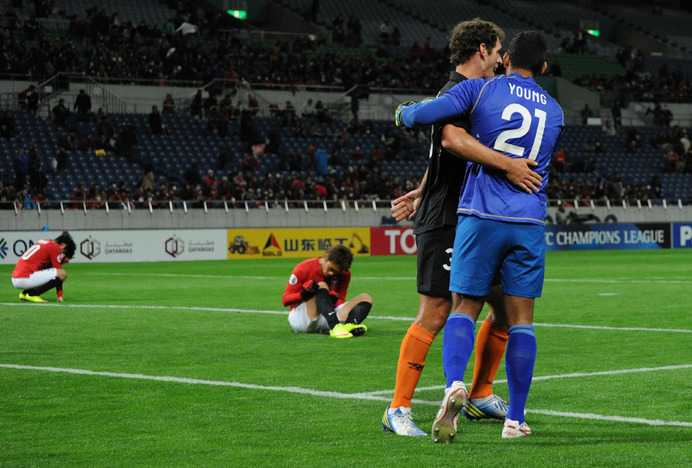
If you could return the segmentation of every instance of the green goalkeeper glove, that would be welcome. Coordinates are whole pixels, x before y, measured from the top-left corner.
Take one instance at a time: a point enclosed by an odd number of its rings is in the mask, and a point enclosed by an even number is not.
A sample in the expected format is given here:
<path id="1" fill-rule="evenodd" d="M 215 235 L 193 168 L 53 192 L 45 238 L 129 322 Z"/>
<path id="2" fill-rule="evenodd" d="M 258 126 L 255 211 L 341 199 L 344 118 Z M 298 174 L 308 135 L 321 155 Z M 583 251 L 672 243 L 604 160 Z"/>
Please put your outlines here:
<path id="1" fill-rule="evenodd" d="M 402 117 L 401 112 L 402 114 L 403 109 L 416 103 L 415 101 L 407 101 L 402 103 L 397 107 L 397 108 L 395 112 L 395 123 L 397 127 L 404 128 L 408 128 L 404 123 Z"/>

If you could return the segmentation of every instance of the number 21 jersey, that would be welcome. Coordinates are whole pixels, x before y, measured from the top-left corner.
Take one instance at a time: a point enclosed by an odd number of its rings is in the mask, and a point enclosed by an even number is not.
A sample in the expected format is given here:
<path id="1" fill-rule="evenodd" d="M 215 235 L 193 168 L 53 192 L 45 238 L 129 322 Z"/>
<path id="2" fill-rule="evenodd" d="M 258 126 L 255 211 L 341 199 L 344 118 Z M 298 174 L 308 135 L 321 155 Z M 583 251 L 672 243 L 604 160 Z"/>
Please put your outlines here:
<path id="1" fill-rule="evenodd" d="M 539 164 L 533 169 L 544 178 L 539 191 L 529 194 L 513 186 L 501 172 L 470 162 L 459 198 L 458 213 L 488 219 L 517 223 L 544 224 L 547 210 L 545 188 L 548 182 L 547 167 L 557 148 L 558 141 L 564 127 L 564 116 L 559 104 L 538 85 L 533 78 L 525 78 L 518 74 L 500 76 L 487 80 L 480 79 L 468 80 L 452 88 L 445 96 L 455 104 L 460 113 L 466 113 L 470 119 L 473 136 L 485 145 L 511 157 L 533 159 Z"/>

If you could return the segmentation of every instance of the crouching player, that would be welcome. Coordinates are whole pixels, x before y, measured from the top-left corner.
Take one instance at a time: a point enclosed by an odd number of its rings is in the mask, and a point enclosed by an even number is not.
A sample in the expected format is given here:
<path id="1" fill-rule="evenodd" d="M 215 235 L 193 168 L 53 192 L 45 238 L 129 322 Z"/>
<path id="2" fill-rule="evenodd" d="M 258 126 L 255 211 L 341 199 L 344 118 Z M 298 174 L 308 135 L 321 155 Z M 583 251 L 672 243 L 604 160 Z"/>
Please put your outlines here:
<path id="1" fill-rule="evenodd" d="M 336 245 L 325 252 L 323 256 L 303 261 L 295 267 L 290 277 L 282 299 L 284 306 L 290 307 L 288 318 L 290 325 L 296 333 L 329 333 L 331 337 L 340 339 L 363 335 L 368 328 L 362 323 L 368 315 L 372 306 L 372 297 L 364 292 L 346 303 L 346 296 L 351 276 L 350 269 L 353 258 L 351 250 L 343 245 Z"/>
<path id="2" fill-rule="evenodd" d="M 56 287 L 58 301 L 63 301 L 62 286 L 67 277 L 67 273 L 61 266 L 74 256 L 76 245 L 68 232 L 63 232 L 56 240 L 41 239 L 21 256 L 12 274 L 12 283 L 15 288 L 22 290 L 18 298 L 23 301 L 44 303 L 48 301 L 41 298 L 42 293 Z"/>

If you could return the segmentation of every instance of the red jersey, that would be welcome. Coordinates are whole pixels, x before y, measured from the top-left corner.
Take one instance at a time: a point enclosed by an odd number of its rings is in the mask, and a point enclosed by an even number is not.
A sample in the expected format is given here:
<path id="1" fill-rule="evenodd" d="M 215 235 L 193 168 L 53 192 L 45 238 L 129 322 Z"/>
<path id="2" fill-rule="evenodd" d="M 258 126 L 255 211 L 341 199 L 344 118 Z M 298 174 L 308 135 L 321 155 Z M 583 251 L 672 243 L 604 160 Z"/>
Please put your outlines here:
<path id="1" fill-rule="evenodd" d="M 289 306 L 291 310 L 304 299 L 299 295 L 303 288 L 304 283 L 312 280 L 317 283 L 326 281 L 319 263 L 320 257 L 306 260 L 298 264 L 294 269 L 290 277 L 282 299 L 284 306 Z M 335 307 L 344 303 L 346 299 L 347 290 L 350 282 L 351 275 L 350 271 L 345 271 L 333 277 L 329 283 L 330 294 L 340 296 Z"/>
<path id="2" fill-rule="evenodd" d="M 64 258 L 60 245 L 51 240 L 44 239 L 40 240 L 24 253 L 18 262 L 12 274 L 12 278 L 28 278 L 34 272 L 49 268 L 61 268 Z"/>

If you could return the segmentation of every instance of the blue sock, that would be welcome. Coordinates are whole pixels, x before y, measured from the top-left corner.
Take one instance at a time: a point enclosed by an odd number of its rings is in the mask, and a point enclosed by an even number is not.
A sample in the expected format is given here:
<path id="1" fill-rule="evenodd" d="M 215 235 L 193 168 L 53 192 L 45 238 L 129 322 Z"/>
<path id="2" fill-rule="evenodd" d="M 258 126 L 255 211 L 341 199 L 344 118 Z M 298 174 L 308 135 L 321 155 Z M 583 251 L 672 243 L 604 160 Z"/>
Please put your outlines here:
<path id="1" fill-rule="evenodd" d="M 463 377 L 472 351 L 474 346 L 475 334 L 475 324 L 472 318 L 465 314 L 455 313 L 450 316 L 445 325 L 443 337 L 443 367 L 447 382 L 447 387 L 451 386 L 452 382 L 457 381 L 463 381 Z"/>
<path id="2" fill-rule="evenodd" d="M 507 344 L 505 362 L 508 381 L 510 405 L 507 418 L 523 423 L 525 406 L 533 375 L 533 371 L 536 357 L 537 345 L 534 329 L 532 325 L 517 325 L 509 328 L 509 338 Z"/>

